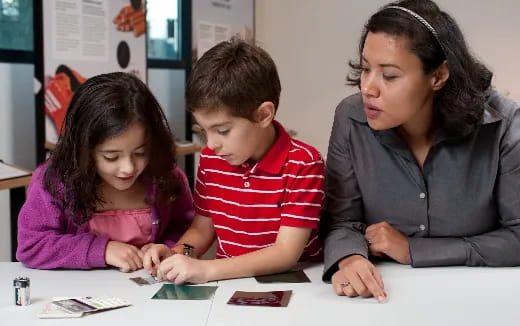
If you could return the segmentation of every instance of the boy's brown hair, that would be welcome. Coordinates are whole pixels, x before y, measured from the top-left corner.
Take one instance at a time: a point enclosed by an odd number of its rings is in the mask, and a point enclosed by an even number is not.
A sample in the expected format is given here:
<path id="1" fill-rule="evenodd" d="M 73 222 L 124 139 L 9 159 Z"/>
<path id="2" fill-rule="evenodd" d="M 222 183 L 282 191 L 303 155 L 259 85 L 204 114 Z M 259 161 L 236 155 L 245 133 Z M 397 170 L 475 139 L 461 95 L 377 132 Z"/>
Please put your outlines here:
<path id="1" fill-rule="evenodd" d="M 254 112 L 262 103 L 268 101 L 272 102 L 277 110 L 281 89 L 280 81 L 275 63 L 266 51 L 257 46 L 248 43 L 237 38 L 233 38 L 229 41 L 223 41 L 207 51 L 196 63 L 187 82 L 186 93 L 186 100 L 188 109 L 191 113 L 200 110 L 215 110 L 225 108 L 233 116 L 245 118 L 254 122 Z"/>

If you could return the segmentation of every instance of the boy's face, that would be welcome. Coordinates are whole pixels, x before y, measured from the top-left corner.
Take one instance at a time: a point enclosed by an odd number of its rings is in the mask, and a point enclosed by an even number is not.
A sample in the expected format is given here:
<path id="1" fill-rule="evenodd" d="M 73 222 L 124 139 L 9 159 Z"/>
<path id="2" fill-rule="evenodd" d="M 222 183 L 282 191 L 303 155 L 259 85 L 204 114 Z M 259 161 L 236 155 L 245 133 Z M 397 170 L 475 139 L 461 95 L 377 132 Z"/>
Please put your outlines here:
<path id="1" fill-rule="evenodd" d="M 207 142 L 207 146 L 214 151 L 219 156 L 227 161 L 230 165 L 239 165 L 244 163 L 249 160 L 258 161 L 268 152 L 273 142 L 270 136 L 273 132 L 269 128 L 274 128 L 271 123 L 259 122 L 254 122 L 247 119 L 230 115 L 226 109 L 214 110 L 208 110 L 202 109 L 193 113 L 193 115 L 205 134 Z"/>

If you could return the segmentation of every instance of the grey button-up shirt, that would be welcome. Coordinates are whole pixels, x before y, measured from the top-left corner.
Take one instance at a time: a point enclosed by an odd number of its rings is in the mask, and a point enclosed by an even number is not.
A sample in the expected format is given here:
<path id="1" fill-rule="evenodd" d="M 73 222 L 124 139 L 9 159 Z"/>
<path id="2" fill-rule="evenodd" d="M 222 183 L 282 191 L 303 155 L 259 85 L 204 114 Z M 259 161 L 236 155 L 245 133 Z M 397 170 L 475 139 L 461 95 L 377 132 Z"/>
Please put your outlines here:
<path id="1" fill-rule="evenodd" d="M 433 143 L 421 170 L 405 143 L 394 130 L 375 131 L 368 126 L 360 94 L 353 95 L 343 100 L 336 109 L 329 145 L 326 166 L 326 190 L 327 198 L 321 227 L 325 250 L 324 280 L 329 280 L 337 268 L 338 261 L 350 255 L 357 254 L 368 257 L 368 247 L 363 235 L 367 225 L 386 221 L 408 237 L 411 260 L 414 267 L 453 265 L 486 266 L 507 266 L 520 265 L 520 109 L 518 104 L 490 90 L 482 125 L 468 137 L 453 139 L 440 132 L 434 135 Z"/>

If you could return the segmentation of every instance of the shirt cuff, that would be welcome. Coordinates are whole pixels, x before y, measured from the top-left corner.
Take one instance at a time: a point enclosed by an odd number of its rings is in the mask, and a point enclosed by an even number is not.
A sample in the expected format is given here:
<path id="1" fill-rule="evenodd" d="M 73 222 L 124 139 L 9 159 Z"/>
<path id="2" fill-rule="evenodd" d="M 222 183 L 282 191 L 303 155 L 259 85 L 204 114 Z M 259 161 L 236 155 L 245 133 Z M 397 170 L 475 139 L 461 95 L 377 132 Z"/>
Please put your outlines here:
<path id="1" fill-rule="evenodd" d="M 353 253 L 355 254 L 350 254 L 342 257 L 340 258 L 333 264 L 328 267 L 325 264 L 323 273 L 322 280 L 326 282 L 330 282 L 333 275 L 333 274 L 339 270 L 339 263 L 344 259 L 349 257 L 353 255 L 359 255 L 364 257 L 368 259 L 367 256 L 363 255 L 359 253 Z"/>
<path id="2" fill-rule="evenodd" d="M 413 267 L 453 266 L 454 265 L 465 265 L 467 260 L 467 250 L 465 241 L 460 238 L 409 238 L 409 245 L 411 265 Z"/>
<path id="3" fill-rule="evenodd" d="M 106 263 L 105 256 L 106 248 L 109 238 L 100 236 L 96 236 L 93 240 L 87 253 L 87 263 L 89 268 L 106 267 Z"/>
<path id="4" fill-rule="evenodd" d="M 332 242 L 332 243 L 326 240 L 324 246 L 324 269 L 322 279 L 327 282 L 331 280 L 332 276 L 338 269 L 338 265 L 341 260 L 350 256 L 355 255 L 359 255 L 368 258 L 368 247 L 365 242 L 359 243 L 355 241 L 349 241 L 345 243 L 340 242 L 336 243 Z"/>

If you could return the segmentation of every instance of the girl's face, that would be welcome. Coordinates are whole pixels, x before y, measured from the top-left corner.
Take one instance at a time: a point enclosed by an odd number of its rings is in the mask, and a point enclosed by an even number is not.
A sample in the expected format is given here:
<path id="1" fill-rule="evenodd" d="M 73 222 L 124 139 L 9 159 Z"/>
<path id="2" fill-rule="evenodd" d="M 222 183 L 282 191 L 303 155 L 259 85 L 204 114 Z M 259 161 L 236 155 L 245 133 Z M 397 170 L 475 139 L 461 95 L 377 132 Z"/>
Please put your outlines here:
<path id="1" fill-rule="evenodd" d="M 134 122 L 122 133 L 96 146 L 94 150 L 94 156 L 98 174 L 106 185 L 120 191 L 124 191 L 130 189 L 147 165 L 149 160 L 146 131 L 142 124 L 138 122 Z"/>
<path id="2" fill-rule="evenodd" d="M 361 90 L 368 122 L 371 128 L 377 130 L 382 130 L 402 126 L 405 130 L 421 128 L 431 128 L 433 100 L 435 78 L 433 73 L 428 75 L 424 74 L 422 64 L 418 56 L 410 51 L 408 40 L 403 37 L 392 36 L 384 33 L 368 33 L 362 54 Z"/>

